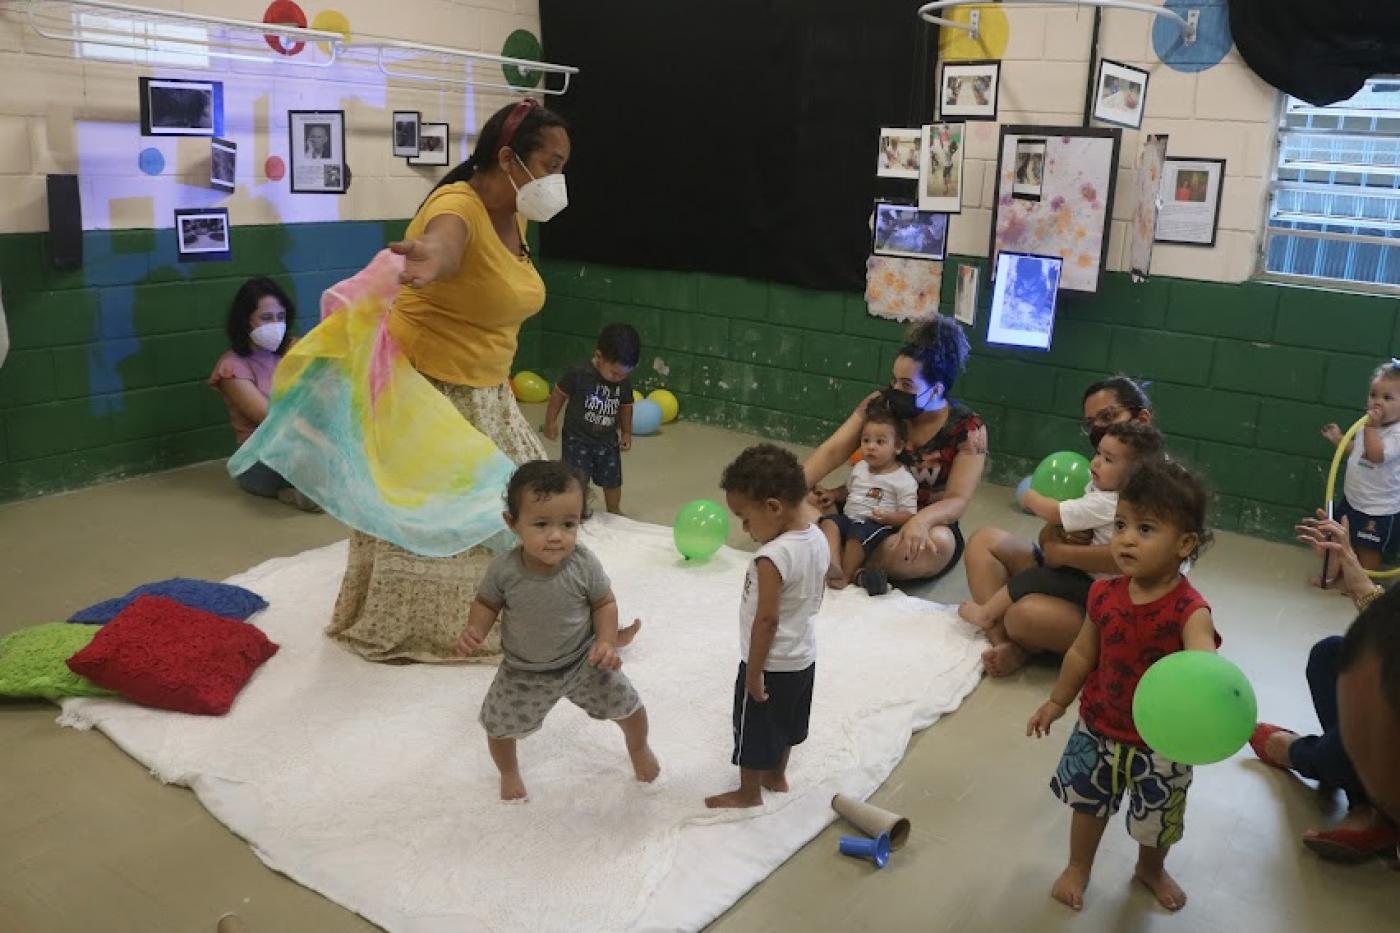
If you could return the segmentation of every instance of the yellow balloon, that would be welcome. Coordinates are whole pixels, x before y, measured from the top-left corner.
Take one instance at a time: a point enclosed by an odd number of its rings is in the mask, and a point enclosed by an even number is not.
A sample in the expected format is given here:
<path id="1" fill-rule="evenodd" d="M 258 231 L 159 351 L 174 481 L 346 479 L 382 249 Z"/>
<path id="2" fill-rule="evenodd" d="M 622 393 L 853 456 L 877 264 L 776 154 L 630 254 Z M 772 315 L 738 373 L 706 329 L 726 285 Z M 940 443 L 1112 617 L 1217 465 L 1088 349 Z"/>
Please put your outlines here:
<path id="1" fill-rule="evenodd" d="M 538 403 L 546 401 L 550 395 L 550 386 L 542 377 L 531 371 L 522 371 L 514 376 L 512 380 L 512 386 L 514 394 L 519 401 L 529 403 Z"/>
<path id="2" fill-rule="evenodd" d="M 342 13 L 336 10 L 329 9 L 317 12 L 310 23 L 308 28 L 324 31 L 341 33 L 344 39 L 344 44 L 348 45 L 351 38 L 350 24 L 348 18 Z M 330 54 L 330 44 L 323 42 L 316 43 L 323 53 Z"/>
<path id="3" fill-rule="evenodd" d="M 665 389 L 656 389 L 648 396 L 649 400 L 654 402 L 661 408 L 663 424 L 673 422 L 679 415 L 679 401 L 673 393 Z"/>
<path id="4" fill-rule="evenodd" d="M 971 24 L 971 13 L 974 9 L 979 15 L 979 37 L 974 40 L 969 32 L 953 28 L 942 28 L 940 36 L 940 56 L 944 62 L 1002 59 L 1009 39 L 1009 26 L 1006 15 L 1003 11 L 989 5 L 943 8 L 936 15 L 957 22 Z"/>

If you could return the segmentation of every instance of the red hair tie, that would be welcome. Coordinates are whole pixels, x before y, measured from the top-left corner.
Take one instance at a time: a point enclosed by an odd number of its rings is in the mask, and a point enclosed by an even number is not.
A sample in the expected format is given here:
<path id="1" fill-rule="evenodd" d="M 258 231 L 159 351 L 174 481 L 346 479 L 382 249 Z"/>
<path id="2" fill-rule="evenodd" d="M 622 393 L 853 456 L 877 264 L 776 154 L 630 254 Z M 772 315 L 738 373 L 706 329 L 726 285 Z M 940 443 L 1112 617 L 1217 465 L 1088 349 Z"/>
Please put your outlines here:
<path id="1" fill-rule="evenodd" d="M 520 125 L 528 115 L 539 108 L 539 102 L 533 98 L 526 98 L 516 105 L 505 121 L 501 133 L 498 149 L 510 146 Z"/>

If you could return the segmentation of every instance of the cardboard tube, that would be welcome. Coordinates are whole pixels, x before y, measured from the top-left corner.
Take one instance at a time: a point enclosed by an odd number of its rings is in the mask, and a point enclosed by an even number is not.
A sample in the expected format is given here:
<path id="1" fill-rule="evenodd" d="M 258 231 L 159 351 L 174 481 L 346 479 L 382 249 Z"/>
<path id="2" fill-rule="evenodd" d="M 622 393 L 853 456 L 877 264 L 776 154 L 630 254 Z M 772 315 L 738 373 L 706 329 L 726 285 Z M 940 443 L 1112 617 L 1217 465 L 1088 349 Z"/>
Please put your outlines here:
<path id="1" fill-rule="evenodd" d="M 216 929 L 218 933 L 247 933 L 247 928 L 235 913 L 226 913 L 218 919 Z"/>
<path id="2" fill-rule="evenodd" d="M 910 820 L 899 815 L 844 794 L 836 794 L 832 800 L 832 806 L 843 818 L 869 836 L 878 837 L 882 834 L 889 834 L 892 849 L 900 849 L 907 840 L 910 829 Z"/>

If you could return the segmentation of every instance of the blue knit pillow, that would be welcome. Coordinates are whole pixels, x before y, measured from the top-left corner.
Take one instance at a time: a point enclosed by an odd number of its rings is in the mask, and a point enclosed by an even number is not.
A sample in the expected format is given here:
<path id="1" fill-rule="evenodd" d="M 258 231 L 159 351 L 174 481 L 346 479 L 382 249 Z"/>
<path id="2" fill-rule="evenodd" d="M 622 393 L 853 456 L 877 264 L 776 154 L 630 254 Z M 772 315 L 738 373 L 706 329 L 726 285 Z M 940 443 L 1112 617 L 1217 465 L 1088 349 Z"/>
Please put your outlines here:
<path id="1" fill-rule="evenodd" d="M 77 623 L 104 624 L 110 621 L 138 597 L 145 595 L 165 597 L 187 606 L 225 618 L 244 621 L 269 605 L 264 599 L 251 591 L 233 585 L 183 578 L 175 578 L 139 586 L 124 596 L 104 601 L 81 610 L 70 617 L 69 621 Z"/>

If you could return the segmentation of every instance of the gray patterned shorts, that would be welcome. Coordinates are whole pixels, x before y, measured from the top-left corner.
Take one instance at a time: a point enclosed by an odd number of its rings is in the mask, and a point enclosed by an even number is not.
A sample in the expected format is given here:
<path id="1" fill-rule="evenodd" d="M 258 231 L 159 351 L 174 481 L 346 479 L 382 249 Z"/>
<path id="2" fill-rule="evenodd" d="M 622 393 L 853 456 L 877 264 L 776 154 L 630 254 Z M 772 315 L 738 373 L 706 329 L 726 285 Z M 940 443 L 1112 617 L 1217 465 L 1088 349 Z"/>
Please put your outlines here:
<path id="1" fill-rule="evenodd" d="M 567 698 L 594 719 L 615 721 L 626 718 L 642 707 L 642 701 L 626 676 L 619 671 L 610 671 L 588 664 L 586 656 L 572 666 L 544 672 L 522 671 L 502 662 L 486 695 L 479 716 L 480 723 L 491 738 L 523 738 L 537 731 L 550 711 L 561 698 Z"/>

